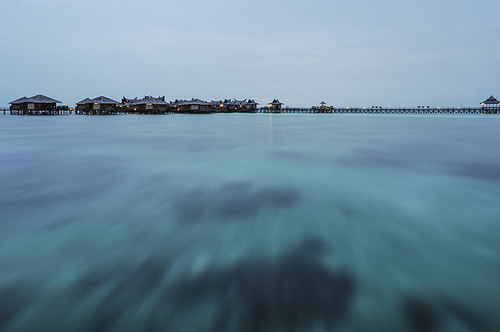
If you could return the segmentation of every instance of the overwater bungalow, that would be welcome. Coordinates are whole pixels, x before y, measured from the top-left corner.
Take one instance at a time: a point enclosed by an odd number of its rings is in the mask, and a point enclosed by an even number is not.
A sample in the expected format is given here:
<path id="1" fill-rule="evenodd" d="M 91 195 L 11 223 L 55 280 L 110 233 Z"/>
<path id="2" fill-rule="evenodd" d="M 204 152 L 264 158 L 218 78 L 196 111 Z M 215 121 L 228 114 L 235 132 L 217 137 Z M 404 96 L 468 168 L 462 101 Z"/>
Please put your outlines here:
<path id="1" fill-rule="evenodd" d="M 218 108 L 218 111 L 227 112 L 256 112 L 258 103 L 251 99 L 238 100 L 234 99 L 225 99 L 224 101 L 220 101 L 220 104 Z"/>
<path id="2" fill-rule="evenodd" d="M 235 99 L 224 99 L 221 103 L 220 107 L 220 111 L 225 112 L 238 112 L 242 110 L 243 106 L 244 100 L 239 101 Z"/>
<path id="3" fill-rule="evenodd" d="M 233 111 L 235 106 L 233 100 L 229 99 L 225 99 L 222 101 L 220 101 L 220 103 L 219 107 L 217 111 L 220 112 L 229 112 Z"/>
<path id="4" fill-rule="evenodd" d="M 10 113 L 14 115 L 59 115 L 70 114 L 72 109 L 67 106 L 57 106 L 57 104 L 61 102 L 55 99 L 39 94 L 31 97 L 23 97 L 10 102 Z"/>
<path id="5" fill-rule="evenodd" d="M 165 101 L 165 96 L 159 97 L 146 96 L 141 99 L 136 98 L 130 99 L 123 97 L 121 106 L 123 110 L 129 113 L 154 114 L 164 114 L 172 112 L 174 109 L 173 105 Z"/>
<path id="6" fill-rule="evenodd" d="M 116 114 L 120 111 L 118 106 L 119 102 L 104 96 L 100 96 L 92 99 L 87 98 L 77 103 L 76 110 L 76 114 L 99 115 L 103 115 Z"/>
<path id="7" fill-rule="evenodd" d="M 246 100 L 238 100 L 234 99 L 233 103 L 234 107 L 234 112 L 241 112 L 245 111 L 245 108 Z"/>
<path id="8" fill-rule="evenodd" d="M 235 107 L 235 111 L 240 112 L 255 112 L 257 109 L 258 102 L 257 104 L 254 100 L 248 99 L 246 99 L 241 101 L 235 100 L 234 101 Z"/>
<path id="9" fill-rule="evenodd" d="M 479 104 L 481 104 L 482 112 L 490 114 L 491 113 L 496 114 L 500 113 L 500 101 L 491 95 L 489 98 L 484 101 Z"/>
<path id="10" fill-rule="evenodd" d="M 270 104 L 269 102 L 269 109 L 273 111 L 281 111 L 281 110 L 283 103 L 281 103 L 278 99 L 274 99 Z"/>
<path id="11" fill-rule="evenodd" d="M 481 101 L 481 106 L 486 107 L 500 107 L 500 101 L 495 98 L 496 97 L 490 96 L 489 98 L 482 102 Z"/>
<path id="12" fill-rule="evenodd" d="M 220 100 L 213 100 L 209 102 L 207 102 L 213 111 L 214 112 L 223 112 L 224 110 L 224 101 Z"/>
<path id="13" fill-rule="evenodd" d="M 257 111 L 258 103 L 254 102 L 256 101 L 252 99 L 248 99 L 244 105 L 244 109 L 245 107 L 248 112 L 255 112 Z"/>
<path id="14" fill-rule="evenodd" d="M 209 113 L 213 112 L 215 107 L 214 103 L 205 101 L 198 99 L 193 98 L 190 100 L 183 100 L 174 102 L 177 111 L 183 113 Z"/>

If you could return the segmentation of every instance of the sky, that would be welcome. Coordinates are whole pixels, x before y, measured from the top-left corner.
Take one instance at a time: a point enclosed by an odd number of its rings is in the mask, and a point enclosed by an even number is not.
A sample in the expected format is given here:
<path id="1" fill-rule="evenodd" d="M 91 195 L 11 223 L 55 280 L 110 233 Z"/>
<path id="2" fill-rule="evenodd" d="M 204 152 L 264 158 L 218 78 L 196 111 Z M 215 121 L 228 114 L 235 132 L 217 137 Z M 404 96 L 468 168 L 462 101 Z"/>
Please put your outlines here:
<path id="1" fill-rule="evenodd" d="M 287 106 L 317 106 L 323 101 L 332 106 L 467 106 L 476 105 L 492 94 L 500 98 L 500 19 L 500 1 L 494 0 L 307 0 L 245 0 L 165 0 L 0 0 L 0 106 L 7 106 L 11 100 L 41 93 L 71 105 L 87 97 L 93 98 L 102 95 L 118 100 L 122 97 L 165 96 L 167 100 L 198 98 L 208 100 L 253 98 L 264 106 L 276 97 Z"/>

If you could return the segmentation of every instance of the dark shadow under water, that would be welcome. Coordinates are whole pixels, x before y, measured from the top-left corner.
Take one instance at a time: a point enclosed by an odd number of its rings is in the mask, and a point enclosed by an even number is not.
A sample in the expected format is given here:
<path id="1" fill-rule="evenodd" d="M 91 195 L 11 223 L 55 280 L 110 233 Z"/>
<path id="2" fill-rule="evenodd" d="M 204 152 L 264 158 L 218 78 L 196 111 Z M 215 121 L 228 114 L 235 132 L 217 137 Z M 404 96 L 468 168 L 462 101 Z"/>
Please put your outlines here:
<path id="1" fill-rule="evenodd" d="M 328 247 L 318 238 L 310 236 L 276 260 L 266 258 L 252 259 L 224 268 L 209 268 L 198 274 L 165 283 L 172 262 L 161 259 L 148 258 L 137 266 L 117 268 L 100 268 L 84 275 L 73 285 L 55 296 L 55 300 L 68 305 L 66 309 L 70 312 L 83 303 L 94 301 L 94 305 L 79 313 L 83 317 L 78 321 L 49 321 L 39 322 L 34 320 L 23 327 L 30 328 L 38 327 L 54 331 L 69 328 L 75 331 L 104 331 L 117 330 L 121 326 L 128 325 L 131 331 L 178 331 L 177 317 L 184 317 L 201 305 L 208 303 L 214 307 L 213 316 L 203 327 L 202 331 L 307 331 L 318 324 L 327 328 L 332 328 L 339 324 L 347 313 L 355 294 L 356 284 L 354 277 L 345 270 L 334 271 L 321 264 L 321 256 L 328 253 Z M 0 330 L 7 327 L 39 300 L 34 293 L 29 293 L 22 284 L 0 290 Z M 139 313 L 143 317 L 140 321 L 136 319 L 127 325 L 127 315 Z M 143 304 L 155 298 L 153 305 L 144 311 Z"/>

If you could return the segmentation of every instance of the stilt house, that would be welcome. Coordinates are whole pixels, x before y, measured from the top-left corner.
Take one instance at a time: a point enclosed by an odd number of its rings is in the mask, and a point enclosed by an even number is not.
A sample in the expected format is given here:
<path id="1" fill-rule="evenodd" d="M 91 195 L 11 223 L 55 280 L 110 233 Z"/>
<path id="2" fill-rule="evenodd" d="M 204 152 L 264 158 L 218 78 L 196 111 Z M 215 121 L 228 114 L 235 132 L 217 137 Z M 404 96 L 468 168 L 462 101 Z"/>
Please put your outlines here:
<path id="1" fill-rule="evenodd" d="M 159 97 L 146 96 L 141 99 L 136 98 L 130 99 L 123 97 L 122 100 L 122 106 L 127 112 L 131 113 L 154 114 L 162 114 L 170 112 L 174 110 L 173 106 L 169 103 L 165 101 L 165 96 Z"/>
<path id="2" fill-rule="evenodd" d="M 77 103 L 76 110 L 76 114 L 90 114 L 88 115 L 94 114 L 98 115 L 107 114 L 115 114 L 119 111 L 117 106 L 119 102 L 104 96 L 100 96 L 92 99 L 87 98 Z"/>
<path id="3" fill-rule="evenodd" d="M 11 102 L 10 110 L 11 114 L 32 115 L 56 115 L 68 112 L 69 114 L 69 108 L 63 107 L 58 108 L 57 104 L 62 102 L 55 99 L 40 94 L 30 97 L 23 97 L 18 99 Z"/>
<path id="4" fill-rule="evenodd" d="M 273 111 L 281 111 L 281 110 L 283 103 L 281 103 L 278 99 L 274 99 L 270 104 L 269 102 L 269 108 Z"/>

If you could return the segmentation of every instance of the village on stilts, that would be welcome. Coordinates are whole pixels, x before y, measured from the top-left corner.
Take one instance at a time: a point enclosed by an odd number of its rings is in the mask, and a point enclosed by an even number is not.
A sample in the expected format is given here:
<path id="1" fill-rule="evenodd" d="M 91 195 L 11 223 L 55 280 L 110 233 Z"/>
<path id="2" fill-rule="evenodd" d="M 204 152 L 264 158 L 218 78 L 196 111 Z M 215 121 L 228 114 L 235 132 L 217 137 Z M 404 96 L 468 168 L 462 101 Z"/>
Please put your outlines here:
<path id="1" fill-rule="evenodd" d="M 372 106 L 368 107 L 348 107 L 328 106 L 325 102 L 321 102 L 319 106 L 305 107 L 287 107 L 276 98 L 261 108 L 254 99 L 246 99 L 242 100 L 230 99 L 206 101 L 198 99 L 166 101 L 165 96 L 156 97 L 146 96 L 140 99 L 136 97 L 132 99 L 124 97 L 119 101 L 103 96 L 92 98 L 86 98 L 76 103 L 76 108 L 65 105 L 59 107 L 60 101 L 40 94 L 31 97 L 22 97 L 10 102 L 10 108 L 0 108 L 4 115 L 8 112 L 12 115 L 108 115 L 131 114 L 177 114 L 242 113 L 326 113 L 349 114 L 487 114 L 500 114 L 500 101 L 491 96 L 476 107 L 441 107 L 437 106 L 395 107 Z"/>

